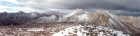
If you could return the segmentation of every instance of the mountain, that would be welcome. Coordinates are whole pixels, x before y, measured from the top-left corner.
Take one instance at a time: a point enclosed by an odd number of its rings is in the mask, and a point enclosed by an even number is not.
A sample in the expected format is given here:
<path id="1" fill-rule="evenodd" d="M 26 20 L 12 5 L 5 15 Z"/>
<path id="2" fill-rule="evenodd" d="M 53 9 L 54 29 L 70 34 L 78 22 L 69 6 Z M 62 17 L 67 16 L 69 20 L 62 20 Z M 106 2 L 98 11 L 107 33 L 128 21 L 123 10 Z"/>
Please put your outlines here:
<path id="1" fill-rule="evenodd" d="M 36 20 L 37 23 L 46 23 L 51 22 L 55 22 L 55 20 L 56 16 L 52 15 L 48 17 L 47 16 L 41 17 Z"/>
<path id="2" fill-rule="evenodd" d="M 136 28 L 130 23 L 128 23 L 124 21 L 116 15 L 112 14 L 107 11 L 100 10 L 98 11 L 95 13 L 93 13 L 95 14 L 91 16 L 93 20 L 92 19 L 92 23 L 96 24 L 97 25 L 105 26 L 119 30 L 120 30 L 126 33 L 136 34 L 140 34 L 139 30 L 140 32 L 140 30 Z"/>
<path id="3" fill-rule="evenodd" d="M 119 16 L 122 20 L 128 22 L 126 23 L 130 23 L 134 26 L 140 28 L 139 24 L 140 26 L 140 16 L 136 17 L 137 16 Z"/>
<path id="4" fill-rule="evenodd" d="M 61 21 L 72 22 L 89 22 L 89 20 L 90 20 L 88 16 L 89 16 L 88 12 L 85 11 L 81 9 L 78 9 L 74 10 L 74 11 L 67 14 L 63 16 L 63 20 Z"/>
<path id="5" fill-rule="evenodd" d="M 72 12 L 65 13 L 61 12 L 55 12 L 41 13 L 34 12 L 32 13 L 22 13 L 24 12 L 16 13 L 0 13 L 0 25 L 9 25 L 14 24 L 12 25 L 17 25 L 29 23 L 49 23 L 62 22 L 66 22 L 81 23 L 93 23 L 91 24 L 107 27 L 112 28 L 116 30 L 120 30 L 125 33 L 134 34 L 140 34 L 140 30 L 136 27 L 140 25 L 140 19 L 137 17 L 135 17 L 131 16 L 132 17 L 126 16 L 118 16 L 107 11 L 103 10 L 99 10 L 96 12 L 88 12 L 81 9 L 77 9 Z"/>
<path id="6" fill-rule="evenodd" d="M 31 20 L 32 19 L 27 16 L 29 14 L 23 13 L 0 13 L 0 25 L 12 25 L 10 24 L 16 25 L 26 23 L 26 22 Z"/>
<path id="7" fill-rule="evenodd" d="M 139 30 L 140 32 L 140 30 L 133 26 L 132 24 L 122 20 L 120 17 L 114 14 L 112 14 L 107 11 L 102 10 L 98 10 L 98 11 L 93 13 L 87 12 L 81 9 L 77 9 L 72 12 L 66 15 L 67 17 L 66 16 L 66 21 L 73 22 L 77 22 L 82 23 L 83 22 L 94 23 L 92 24 L 103 26 L 112 28 L 123 31 L 123 32 L 127 33 L 136 34 L 140 34 Z"/>

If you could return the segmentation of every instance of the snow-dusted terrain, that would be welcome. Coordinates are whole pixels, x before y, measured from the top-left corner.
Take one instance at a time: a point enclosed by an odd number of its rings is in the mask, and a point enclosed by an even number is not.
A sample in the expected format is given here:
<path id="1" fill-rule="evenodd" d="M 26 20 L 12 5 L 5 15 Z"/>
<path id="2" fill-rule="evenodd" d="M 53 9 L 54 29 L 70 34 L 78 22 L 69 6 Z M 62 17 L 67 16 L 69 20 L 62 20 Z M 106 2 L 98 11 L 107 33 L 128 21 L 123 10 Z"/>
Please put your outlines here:
<path id="1" fill-rule="evenodd" d="M 81 9 L 77 9 L 71 12 L 63 13 L 65 12 L 56 12 L 40 13 L 35 12 L 33 13 L 22 13 L 24 12 L 18 13 L 0 13 L 0 24 L 2 28 L 0 28 L 0 34 L 4 35 L 6 35 L 4 34 L 9 35 L 9 34 L 11 35 L 22 35 L 18 33 L 27 34 L 30 36 L 31 36 L 35 34 L 41 35 L 44 34 L 48 36 L 72 36 L 70 35 L 75 36 L 129 36 L 133 34 L 134 35 L 139 35 L 140 33 L 140 29 L 137 28 L 133 26 L 134 21 L 133 23 L 127 22 L 122 19 L 118 16 L 109 12 L 110 11 L 100 10 L 96 11 L 98 12 L 88 12 Z M 93 24 L 91 25 L 85 25 L 86 24 L 84 23 Z M 12 32 L 10 33 L 7 32 L 3 32 L 3 31 L 7 31 Z M 6 26 L 4 25 L 10 25 L 13 27 Z M 23 27 L 25 28 L 20 28 L 24 25 L 27 25 L 25 26 Z M 17 27 L 13 26 L 15 25 L 19 26 Z M 85 24 L 83 25 L 79 25 L 81 24 Z M 23 29 L 26 28 L 26 30 Z M 2 32 L 1 34 L 1 30 Z M 17 33 L 15 33 L 16 31 Z M 62 25 L 59 25 L 60 24 Z M 33 26 L 35 27 L 32 27 Z M 14 29 L 16 30 L 13 30 Z M 22 29 L 24 30 L 21 30 Z M 10 30 L 12 31 L 9 31 Z M 24 33 L 25 32 L 27 33 Z M 11 33 L 14 33 L 12 34 Z"/>
<path id="2" fill-rule="evenodd" d="M 89 25 L 83 25 L 85 26 L 78 25 L 80 26 L 76 26 L 70 27 L 60 31 L 61 32 L 55 33 L 54 32 L 53 36 L 131 36 L 129 34 L 125 34 L 121 31 L 116 30 L 106 27 L 99 26 Z"/>
<path id="3" fill-rule="evenodd" d="M 81 9 L 77 9 L 73 11 L 62 16 L 64 17 L 60 19 L 64 19 L 62 20 L 58 20 L 62 22 L 64 22 L 62 21 L 73 22 L 89 22 L 90 19 L 89 16 L 88 12 L 85 11 Z"/>

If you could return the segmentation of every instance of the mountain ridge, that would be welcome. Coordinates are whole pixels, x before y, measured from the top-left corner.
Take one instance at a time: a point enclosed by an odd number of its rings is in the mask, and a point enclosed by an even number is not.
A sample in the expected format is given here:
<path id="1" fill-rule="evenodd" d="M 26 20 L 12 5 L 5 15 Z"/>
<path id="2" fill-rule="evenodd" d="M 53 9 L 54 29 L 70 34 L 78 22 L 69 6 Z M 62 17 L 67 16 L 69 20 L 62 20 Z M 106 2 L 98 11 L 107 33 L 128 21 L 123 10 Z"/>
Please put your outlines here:
<path id="1" fill-rule="evenodd" d="M 99 10 L 96 12 L 88 12 L 81 9 L 78 9 L 74 10 L 75 11 L 69 13 L 53 12 L 49 14 L 50 13 L 44 14 L 46 13 L 39 14 L 41 13 L 12 13 L 14 14 L 8 13 L 0 13 L 0 22 L 1 20 L 0 25 L 4 25 L 19 24 L 34 23 L 47 23 L 62 22 L 67 22 L 82 23 L 91 23 L 97 25 L 108 27 L 123 31 L 123 32 L 133 34 L 140 34 L 140 30 L 139 30 L 131 24 L 134 24 L 132 23 L 128 23 L 118 16 L 109 12 L 110 11 L 103 10 Z"/>

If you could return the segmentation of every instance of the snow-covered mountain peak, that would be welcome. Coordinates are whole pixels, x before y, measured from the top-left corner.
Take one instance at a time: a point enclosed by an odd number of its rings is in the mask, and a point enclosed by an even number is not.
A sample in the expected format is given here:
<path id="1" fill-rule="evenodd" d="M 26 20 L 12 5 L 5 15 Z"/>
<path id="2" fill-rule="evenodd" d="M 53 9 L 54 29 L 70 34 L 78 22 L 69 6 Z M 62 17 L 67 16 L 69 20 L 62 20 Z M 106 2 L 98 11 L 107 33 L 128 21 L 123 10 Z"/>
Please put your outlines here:
<path id="1" fill-rule="evenodd" d="M 39 13 L 36 12 L 32 12 L 31 15 L 35 15 Z"/>
<path id="2" fill-rule="evenodd" d="M 112 14 L 107 10 L 98 10 L 97 13 L 99 14 L 108 15 Z"/>
<path id="3" fill-rule="evenodd" d="M 73 13 L 71 14 L 75 15 L 73 14 L 80 14 L 88 12 L 82 9 L 75 9 L 74 11 L 69 14 Z"/>
<path id="4" fill-rule="evenodd" d="M 88 12 L 85 11 L 81 9 L 76 9 L 76 10 L 74 10 L 73 12 L 71 12 L 63 16 L 63 20 L 65 20 L 65 21 L 70 21 L 71 20 L 72 23 L 73 21 L 85 21 L 88 22 L 89 19 L 89 17 L 88 17 L 89 15 L 88 15 Z M 86 21 L 87 20 L 87 21 Z"/>

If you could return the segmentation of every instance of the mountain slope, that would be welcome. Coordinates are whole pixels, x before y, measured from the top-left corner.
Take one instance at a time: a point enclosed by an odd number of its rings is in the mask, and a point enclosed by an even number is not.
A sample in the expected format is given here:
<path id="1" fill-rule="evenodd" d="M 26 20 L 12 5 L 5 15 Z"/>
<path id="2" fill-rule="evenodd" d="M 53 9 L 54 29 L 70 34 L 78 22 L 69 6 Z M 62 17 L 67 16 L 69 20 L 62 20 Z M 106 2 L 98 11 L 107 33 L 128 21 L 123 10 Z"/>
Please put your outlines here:
<path id="1" fill-rule="evenodd" d="M 81 9 L 78 9 L 74 10 L 74 11 L 67 14 L 63 16 L 63 21 L 68 22 L 89 22 L 90 19 L 89 16 L 88 12 L 85 11 Z"/>
<path id="2" fill-rule="evenodd" d="M 132 24 L 134 24 L 134 22 L 131 22 L 136 20 L 132 19 L 131 18 L 132 21 L 129 22 L 125 21 L 116 15 L 109 13 L 108 11 L 100 10 L 96 12 L 88 12 L 81 9 L 77 9 L 72 12 L 68 13 L 55 12 L 43 13 L 36 13 L 38 12 L 32 13 L 0 13 L 0 25 L 4 25 L 19 24 L 26 24 L 27 22 L 30 23 L 34 22 L 35 23 L 48 23 L 52 22 L 50 23 L 59 22 L 67 22 L 82 23 L 91 23 L 97 25 L 108 27 L 113 28 L 117 30 L 120 30 L 126 33 L 135 34 L 140 34 L 140 30 L 133 26 Z"/>
<path id="3" fill-rule="evenodd" d="M 95 13 L 94 14 L 92 17 L 93 21 L 92 19 L 92 23 L 99 25 L 104 26 L 110 27 L 115 29 L 120 30 L 126 33 L 136 34 L 140 34 L 140 30 L 139 30 L 133 26 L 131 25 L 129 24 L 131 23 L 127 23 L 123 21 L 121 20 L 123 19 L 121 19 L 117 16 L 108 12 L 109 11 L 98 10 L 100 11 L 98 11 Z M 95 14 L 96 14 L 96 15 L 95 16 Z"/>
<path id="4" fill-rule="evenodd" d="M 139 33 L 140 30 L 139 30 L 133 26 L 133 25 L 130 24 L 132 23 L 127 23 L 120 18 L 116 15 L 109 13 L 108 11 L 100 10 L 96 12 L 92 13 L 87 12 L 81 9 L 77 9 L 72 12 L 67 14 L 65 18 L 64 16 L 65 21 L 72 22 L 80 23 L 84 22 L 93 23 L 93 24 L 103 26 L 112 28 L 123 31 L 123 32 L 133 34 L 140 34 L 140 31 Z"/>

